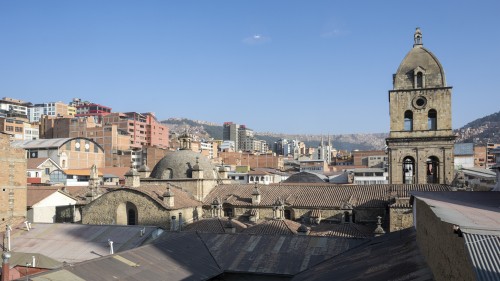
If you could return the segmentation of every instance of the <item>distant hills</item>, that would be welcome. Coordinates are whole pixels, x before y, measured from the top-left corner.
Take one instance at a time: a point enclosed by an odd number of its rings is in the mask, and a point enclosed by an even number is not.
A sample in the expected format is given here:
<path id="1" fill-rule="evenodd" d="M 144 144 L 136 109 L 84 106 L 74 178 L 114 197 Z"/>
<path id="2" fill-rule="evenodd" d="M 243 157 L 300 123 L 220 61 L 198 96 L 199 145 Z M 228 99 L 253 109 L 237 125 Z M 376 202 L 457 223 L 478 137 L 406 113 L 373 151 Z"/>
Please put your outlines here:
<path id="1" fill-rule="evenodd" d="M 489 115 L 475 120 L 467 124 L 461 128 L 454 131 L 457 137 L 456 141 L 461 143 L 466 142 L 472 142 L 479 145 L 484 145 L 487 143 L 500 143 L 500 111 Z"/>
<path id="2" fill-rule="evenodd" d="M 196 135 L 199 139 L 222 139 L 222 133 L 223 129 L 222 125 L 205 121 L 193 120 L 185 118 L 170 118 L 161 122 L 169 127 L 171 132 L 180 134 L 188 130 L 190 134 Z M 351 151 L 355 149 L 364 150 L 376 150 L 383 149 L 385 145 L 385 139 L 388 135 L 385 133 L 378 133 L 374 134 L 352 134 L 332 135 L 331 139 L 333 146 L 337 149 L 343 149 Z M 316 135 L 306 134 L 302 135 L 292 134 L 280 134 L 268 132 L 263 133 L 255 132 L 255 135 L 257 139 L 265 140 L 270 145 L 282 138 L 287 139 L 294 139 L 305 142 L 306 146 L 311 147 L 317 147 L 323 136 L 323 141 L 327 141 L 327 135 Z"/>
<path id="3" fill-rule="evenodd" d="M 471 142 L 481 145 L 488 143 L 500 143 L 500 111 L 490 115 L 474 120 L 461 128 L 453 131 L 457 137 L 457 142 Z M 180 134 L 187 130 L 200 139 L 222 139 L 223 125 L 209 122 L 184 118 L 170 118 L 161 122 L 169 127 L 171 132 Z M 388 137 L 388 133 L 373 133 L 369 134 L 349 134 L 331 135 L 332 145 L 337 149 L 352 151 L 356 149 L 361 150 L 380 150 L 384 148 L 385 144 L 385 138 Z M 256 138 L 267 141 L 271 145 L 281 138 L 288 139 L 296 139 L 304 142 L 309 147 L 317 147 L 322 137 L 325 142 L 328 137 L 324 135 L 298 134 L 281 134 L 269 132 L 255 132 Z"/>

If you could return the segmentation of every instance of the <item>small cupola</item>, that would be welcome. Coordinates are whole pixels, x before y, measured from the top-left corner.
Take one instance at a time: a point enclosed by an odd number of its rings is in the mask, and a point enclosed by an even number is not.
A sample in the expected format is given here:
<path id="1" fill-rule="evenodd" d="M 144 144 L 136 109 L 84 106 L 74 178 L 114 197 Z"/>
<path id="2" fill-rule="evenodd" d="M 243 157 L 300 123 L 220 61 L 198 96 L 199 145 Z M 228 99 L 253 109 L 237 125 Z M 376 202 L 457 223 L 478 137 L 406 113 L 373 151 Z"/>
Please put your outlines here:
<path id="1" fill-rule="evenodd" d="M 276 219 L 284 219 L 285 215 L 284 217 L 285 204 L 283 199 L 279 197 L 278 197 L 273 205 L 273 218 Z"/>
<path id="2" fill-rule="evenodd" d="M 261 193 L 258 187 L 257 183 L 255 183 L 254 188 L 252 194 L 252 205 L 259 205 L 261 201 Z"/>
<path id="3" fill-rule="evenodd" d="M 203 169 L 200 168 L 199 162 L 199 158 L 197 155 L 195 165 L 193 165 L 192 170 L 192 178 L 197 179 L 203 179 Z"/>
<path id="4" fill-rule="evenodd" d="M 420 46 L 424 45 L 423 44 L 422 39 L 422 33 L 419 27 L 417 27 L 415 32 L 414 35 L 414 43 L 413 47 Z"/>
<path id="5" fill-rule="evenodd" d="M 310 231 L 308 227 L 307 227 L 303 224 L 301 224 L 299 228 L 297 230 L 297 234 L 300 235 L 304 235 L 302 236 L 308 235 Z"/>
<path id="6" fill-rule="evenodd" d="M 128 187 L 136 188 L 140 187 L 140 175 L 138 171 L 131 165 L 131 167 L 129 171 L 125 174 L 125 185 Z"/>
<path id="7" fill-rule="evenodd" d="M 211 211 L 212 217 L 216 218 L 221 217 L 222 217 L 222 203 L 220 198 L 214 198 L 211 205 Z"/>

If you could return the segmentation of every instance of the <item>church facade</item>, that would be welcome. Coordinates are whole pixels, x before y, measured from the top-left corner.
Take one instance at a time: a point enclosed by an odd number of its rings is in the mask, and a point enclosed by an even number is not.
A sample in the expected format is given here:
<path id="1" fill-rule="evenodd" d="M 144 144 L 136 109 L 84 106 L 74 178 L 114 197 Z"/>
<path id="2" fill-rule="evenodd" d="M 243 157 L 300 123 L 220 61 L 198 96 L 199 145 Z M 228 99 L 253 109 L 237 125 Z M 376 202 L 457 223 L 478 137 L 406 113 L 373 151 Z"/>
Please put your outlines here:
<path id="1" fill-rule="evenodd" d="M 394 184 L 451 184 L 454 174 L 453 147 L 455 138 L 452 131 L 451 108 L 451 87 L 446 84 L 444 69 L 435 55 L 423 47 L 421 30 L 417 28 L 414 37 L 414 43 L 413 47 L 403 60 L 393 78 L 393 90 L 389 90 L 390 126 L 390 136 L 386 139 L 389 162 L 389 183 Z"/>

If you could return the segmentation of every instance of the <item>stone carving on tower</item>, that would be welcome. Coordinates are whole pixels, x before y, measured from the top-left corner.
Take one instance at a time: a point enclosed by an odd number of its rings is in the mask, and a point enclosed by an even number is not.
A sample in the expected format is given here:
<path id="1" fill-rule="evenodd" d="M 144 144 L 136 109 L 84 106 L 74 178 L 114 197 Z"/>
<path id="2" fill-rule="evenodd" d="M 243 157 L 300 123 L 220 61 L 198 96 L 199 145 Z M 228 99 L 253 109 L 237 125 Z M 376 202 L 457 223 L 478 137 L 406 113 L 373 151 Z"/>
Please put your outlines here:
<path id="1" fill-rule="evenodd" d="M 413 47 L 403 60 L 393 78 L 393 89 L 389 91 L 390 125 L 390 136 L 386 139 L 389 162 L 389 183 L 422 184 L 431 183 L 448 184 L 452 182 L 454 165 L 453 154 L 454 136 L 452 131 L 451 112 L 451 87 L 446 84 L 444 69 L 433 53 L 423 47 L 422 32 L 418 27 L 414 35 L 414 42 Z"/>

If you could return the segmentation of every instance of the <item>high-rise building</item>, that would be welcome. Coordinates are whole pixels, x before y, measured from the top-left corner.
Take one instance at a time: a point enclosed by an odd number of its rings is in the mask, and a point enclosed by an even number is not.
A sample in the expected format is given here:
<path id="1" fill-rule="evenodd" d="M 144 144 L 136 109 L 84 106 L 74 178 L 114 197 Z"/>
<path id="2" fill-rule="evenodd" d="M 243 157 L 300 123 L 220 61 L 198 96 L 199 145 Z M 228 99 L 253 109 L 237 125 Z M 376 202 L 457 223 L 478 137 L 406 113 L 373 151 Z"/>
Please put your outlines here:
<path id="1" fill-rule="evenodd" d="M 239 151 L 239 135 L 238 128 L 239 130 L 239 125 L 232 122 L 225 122 L 223 125 L 223 140 L 233 141 L 235 145 L 235 151 Z"/>
<path id="2" fill-rule="evenodd" d="M 390 134 L 386 141 L 388 147 L 389 165 L 389 183 L 394 184 L 403 183 L 412 184 L 435 183 L 445 184 L 452 182 L 454 165 L 453 154 L 454 136 L 452 131 L 451 112 L 451 87 L 447 86 L 443 67 L 433 53 L 423 47 L 421 30 L 417 27 L 414 37 L 414 43 L 413 47 L 403 60 L 393 78 L 393 90 L 389 90 L 390 124 Z"/>
<path id="3" fill-rule="evenodd" d="M 28 108 L 28 116 L 30 122 L 39 122 L 42 116 L 45 115 L 55 117 L 70 117 L 75 116 L 74 107 L 69 106 L 62 102 L 50 102 L 44 103 L 36 104 Z"/>

